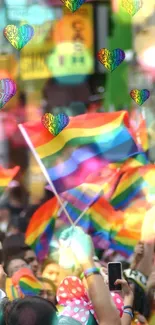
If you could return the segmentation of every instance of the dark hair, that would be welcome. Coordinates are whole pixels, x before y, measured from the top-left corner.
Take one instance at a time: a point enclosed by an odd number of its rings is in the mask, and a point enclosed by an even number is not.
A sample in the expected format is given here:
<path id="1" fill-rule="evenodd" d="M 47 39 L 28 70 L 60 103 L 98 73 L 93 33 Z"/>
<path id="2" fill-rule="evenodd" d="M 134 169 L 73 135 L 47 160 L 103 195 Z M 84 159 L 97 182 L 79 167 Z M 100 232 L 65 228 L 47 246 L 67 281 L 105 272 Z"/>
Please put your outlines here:
<path id="1" fill-rule="evenodd" d="M 3 250 L 3 256 L 4 264 L 8 263 L 11 259 L 15 257 L 19 258 L 23 258 L 21 250 L 25 245 L 24 239 L 24 235 L 19 233 L 20 234 L 12 235 L 10 236 L 5 238 L 2 244 Z"/>
<path id="2" fill-rule="evenodd" d="M 129 268 L 130 267 L 130 263 L 127 262 L 127 261 L 123 261 L 121 262 L 122 266 L 122 270 L 124 271 L 124 270 Z"/>
<path id="3" fill-rule="evenodd" d="M 25 256 L 25 252 L 30 251 L 28 250 L 33 250 L 31 247 L 26 244 L 21 248 L 21 250 Z"/>
<path id="4" fill-rule="evenodd" d="M 40 297 L 36 296 L 30 297 L 31 296 L 20 299 L 17 299 L 13 301 L 9 304 L 9 308 L 3 308 L 4 312 L 5 323 L 2 324 L 13 325 L 44 325 L 42 324 L 51 325 L 57 325 L 57 316 L 56 314 L 57 310 L 53 303 L 46 300 Z"/>
<path id="5" fill-rule="evenodd" d="M 136 312 L 138 312 L 148 319 L 149 315 L 150 317 L 151 307 L 149 303 L 149 299 L 144 290 L 137 284 L 135 284 L 134 294 L 134 298 L 133 307 Z M 132 284 L 132 281 L 131 282 Z"/>
<path id="6" fill-rule="evenodd" d="M 52 264 L 58 264 L 51 258 L 47 258 L 42 265 L 42 272 L 43 272 L 47 265 L 54 263 Z"/>
<path id="7" fill-rule="evenodd" d="M 54 283 L 49 279 L 44 277 L 40 277 L 37 279 L 41 282 L 45 282 L 49 284 L 50 284 L 50 285 L 53 289 L 55 294 L 56 292 L 56 287 Z"/>

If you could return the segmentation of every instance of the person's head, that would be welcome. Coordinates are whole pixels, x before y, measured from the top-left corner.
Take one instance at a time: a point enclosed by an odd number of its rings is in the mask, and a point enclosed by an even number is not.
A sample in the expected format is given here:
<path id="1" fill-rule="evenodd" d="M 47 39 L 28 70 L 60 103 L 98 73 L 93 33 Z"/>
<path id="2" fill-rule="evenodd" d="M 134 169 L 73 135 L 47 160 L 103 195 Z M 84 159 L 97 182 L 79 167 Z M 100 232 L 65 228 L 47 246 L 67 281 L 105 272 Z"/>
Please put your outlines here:
<path id="1" fill-rule="evenodd" d="M 57 287 L 59 285 L 60 281 L 60 277 L 61 267 L 57 264 L 51 259 L 47 259 L 44 264 L 42 270 L 42 277 L 47 278 L 52 281 L 55 285 Z"/>
<path id="2" fill-rule="evenodd" d="M 11 302 L 9 302 L 4 306 L 2 310 L 3 312 L 4 323 L 2 324 L 13 325 L 13 324 L 20 325 L 40 325 L 44 324 L 49 325 L 57 325 L 57 316 L 56 314 L 57 310 L 55 306 L 49 301 L 37 296 L 32 296 L 34 297 L 29 296 L 24 298 L 15 300 Z"/>
<path id="3" fill-rule="evenodd" d="M 26 262 L 31 268 L 31 269 L 35 276 L 37 276 L 39 269 L 39 263 L 37 259 L 37 257 L 35 253 L 31 248 L 27 246 L 28 247 L 26 247 L 23 249 L 24 259 Z"/>
<path id="4" fill-rule="evenodd" d="M 23 268 L 28 267 L 27 263 L 22 259 L 17 257 L 15 257 L 13 258 L 7 262 L 5 266 L 5 270 L 8 276 L 8 277 L 12 277 L 14 274 L 14 273 Z"/>
<path id="5" fill-rule="evenodd" d="M 40 293 L 40 295 L 41 297 L 50 301 L 55 305 L 56 305 L 56 288 L 52 281 L 46 278 L 39 278 L 39 280 L 42 284 L 42 289 Z"/>
<path id="6" fill-rule="evenodd" d="M 26 246 L 24 241 L 25 241 L 24 235 L 20 233 L 19 234 L 15 234 L 5 238 L 2 245 L 3 247 L 3 252 L 4 262 L 5 262 L 11 259 L 12 257 L 22 255 L 21 253 L 22 249 Z"/>

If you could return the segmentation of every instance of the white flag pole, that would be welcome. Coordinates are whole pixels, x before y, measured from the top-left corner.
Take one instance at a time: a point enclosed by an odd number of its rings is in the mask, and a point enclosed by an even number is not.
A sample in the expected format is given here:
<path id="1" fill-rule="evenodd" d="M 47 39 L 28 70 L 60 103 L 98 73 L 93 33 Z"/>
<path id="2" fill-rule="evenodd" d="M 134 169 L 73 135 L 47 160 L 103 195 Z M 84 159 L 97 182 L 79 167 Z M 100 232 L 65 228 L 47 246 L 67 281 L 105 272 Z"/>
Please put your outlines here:
<path id="1" fill-rule="evenodd" d="M 22 134 L 30 149 L 35 158 L 39 165 L 44 175 L 52 190 L 55 196 L 56 196 L 61 207 L 68 219 L 71 225 L 75 225 L 74 224 L 65 207 L 60 198 L 60 197 L 57 192 L 54 186 L 52 181 L 51 180 L 45 167 L 36 151 L 29 137 L 22 124 L 19 124 L 18 126 Z"/>
<path id="2" fill-rule="evenodd" d="M 79 221 L 80 221 L 83 216 L 95 201 L 98 197 L 99 198 L 99 194 L 100 196 L 103 192 L 103 190 L 101 190 L 98 195 L 98 196 L 97 196 L 91 201 L 90 205 L 86 207 L 76 220 L 74 223 L 74 226 L 76 226 Z"/>
<path id="3" fill-rule="evenodd" d="M 80 215 L 76 220 L 74 223 L 74 226 L 76 226 L 83 216 L 85 214 L 89 208 L 89 207 L 90 206 L 86 207 Z"/>

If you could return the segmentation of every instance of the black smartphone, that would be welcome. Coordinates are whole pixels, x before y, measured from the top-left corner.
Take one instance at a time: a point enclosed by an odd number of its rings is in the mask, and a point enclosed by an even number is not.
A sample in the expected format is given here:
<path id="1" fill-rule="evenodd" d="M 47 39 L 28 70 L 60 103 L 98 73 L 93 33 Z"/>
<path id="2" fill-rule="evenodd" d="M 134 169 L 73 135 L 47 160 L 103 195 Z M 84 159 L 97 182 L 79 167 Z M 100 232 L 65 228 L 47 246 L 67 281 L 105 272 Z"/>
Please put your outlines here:
<path id="1" fill-rule="evenodd" d="M 121 289 L 122 289 L 120 284 L 118 285 L 116 285 L 114 284 L 117 279 L 122 279 L 122 266 L 120 262 L 116 263 L 110 262 L 112 263 L 108 263 L 108 274 L 109 286 L 109 290 L 112 291 L 121 291 Z"/>

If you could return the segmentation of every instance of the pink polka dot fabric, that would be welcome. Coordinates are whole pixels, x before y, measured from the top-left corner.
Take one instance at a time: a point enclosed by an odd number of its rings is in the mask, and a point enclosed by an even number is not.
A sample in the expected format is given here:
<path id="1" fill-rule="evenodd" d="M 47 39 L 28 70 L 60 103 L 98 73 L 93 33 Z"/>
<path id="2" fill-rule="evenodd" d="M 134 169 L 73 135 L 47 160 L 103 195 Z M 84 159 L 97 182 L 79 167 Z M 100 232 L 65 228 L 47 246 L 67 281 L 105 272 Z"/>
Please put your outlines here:
<path id="1" fill-rule="evenodd" d="M 58 315 L 68 316 L 75 319 L 83 325 L 87 324 L 89 317 L 90 311 L 94 316 L 96 319 L 96 316 L 94 312 L 93 307 L 89 299 L 85 288 L 81 280 L 74 276 L 67 276 L 61 283 L 58 289 L 57 294 L 57 300 L 59 304 L 65 306 L 64 310 Z"/>
<path id="2" fill-rule="evenodd" d="M 57 298 L 59 303 L 61 302 L 62 305 L 66 305 L 66 300 L 70 300 L 71 301 L 77 299 L 81 299 L 82 296 L 82 299 L 88 302 L 89 300 L 86 290 L 83 284 L 80 279 L 75 276 L 68 276 L 62 281 L 58 289 L 57 294 Z"/>
<path id="3" fill-rule="evenodd" d="M 116 293 L 111 292 L 112 297 L 114 302 L 116 306 L 118 311 L 119 311 L 120 315 L 121 318 L 123 314 L 123 309 L 124 305 L 122 297 L 118 294 Z"/>

